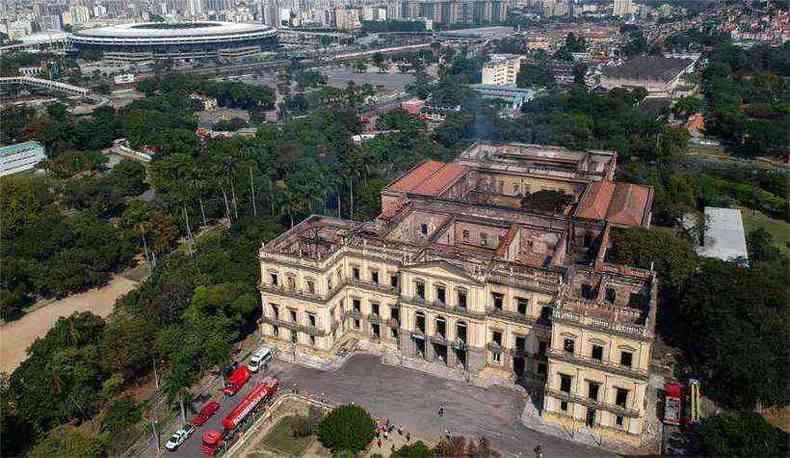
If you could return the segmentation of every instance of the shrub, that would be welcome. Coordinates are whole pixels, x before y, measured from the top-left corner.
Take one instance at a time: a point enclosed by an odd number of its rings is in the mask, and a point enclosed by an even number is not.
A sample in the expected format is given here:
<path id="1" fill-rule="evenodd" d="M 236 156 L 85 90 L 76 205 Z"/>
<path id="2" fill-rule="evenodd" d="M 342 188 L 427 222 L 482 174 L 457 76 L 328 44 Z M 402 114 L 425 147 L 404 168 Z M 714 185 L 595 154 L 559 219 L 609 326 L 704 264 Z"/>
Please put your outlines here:
<path id="1" fill-rule="evenodd" d="M 313 430 L 313 426 L 310 421 L 308 417 L 302 416 L 295 416 L 291 424 L 291 427 L 294 437 L 300 438 L 307 437 L 311 435 Z"/>
<path id="2" fill-rule="evenodd" d="M 308 419 L 310 426 L 312 431 L 315 431 L 318 427 L 321 421 L 323 414 L 322 410 L 319 406 L 311 405 L 309 410 Z"/>
<path id="3" fill-rule="evenodd" d="M 409 445 L 405 445 L 395 451 L 391 456 L 393 458 L 432 458 L 436 456 L 436 453 L 421 441 L 418 441 Z"/>
<path id="4" fill-rule="evenodd" d="M 357 453 L 364 449 L 373 439 L 375 431 L 375 422 L 363 408 L 353 405 L 345 405 L 335 409 L 320 422 L 318 430 L 318 437 L 323 446 L 334 451 L 346 450 Z"/>

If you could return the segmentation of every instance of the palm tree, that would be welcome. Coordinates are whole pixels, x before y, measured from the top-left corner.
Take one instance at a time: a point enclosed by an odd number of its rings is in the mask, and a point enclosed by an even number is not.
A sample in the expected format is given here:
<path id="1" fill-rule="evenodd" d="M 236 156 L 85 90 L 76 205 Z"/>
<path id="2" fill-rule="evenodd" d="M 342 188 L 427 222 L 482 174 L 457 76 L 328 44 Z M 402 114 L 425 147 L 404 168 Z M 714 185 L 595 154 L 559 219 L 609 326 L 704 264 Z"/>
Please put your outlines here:
<path id="1" fill-rule="evenodd" d="M 170 402 L 178 402 L 180 406 L 182 426 L 186 423 L 185 401 L 190 397 L 189 388 L 196 380 L 196 376 L 190 368 L 183 365 L 177 364 L 171 371 L 165 379 L 163 386 L 163 390 Z"/>

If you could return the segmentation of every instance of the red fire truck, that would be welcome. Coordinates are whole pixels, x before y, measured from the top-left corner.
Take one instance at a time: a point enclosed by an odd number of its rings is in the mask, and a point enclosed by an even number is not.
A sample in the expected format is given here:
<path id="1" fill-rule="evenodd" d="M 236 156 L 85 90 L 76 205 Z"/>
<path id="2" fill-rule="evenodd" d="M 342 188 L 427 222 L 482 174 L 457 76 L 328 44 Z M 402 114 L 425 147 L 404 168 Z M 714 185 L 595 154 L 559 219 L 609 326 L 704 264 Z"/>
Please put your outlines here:
<path id="1" fill-rule="evenodd" d="M 233 437 L 238 431 L 241 424 L 254 412 L 262 408 L 265 404 L 265 402 L 271 399 L 277 391 L 279 386 L 279 380 L 275 378 L 267 378 L 264 382 L 256 386 L 249 395 L 245 398 L 223 419 L 222 424 L 225 431 L 209 430 L 203 434 L 202 439 L 201 451 L 208 456 L 213 456 L 218 448 L 226 441 Z"/>
<path id="2" fill-rule="evenodd" d="M 681 425 L 696 424 L 700 419 L 700 384 L 698 380 L 694 379 L 690 379 L 687 386 L 677 383 L 665 383 L 665 390 L 666 394 L 663 423 L 677 426 Z"/>
<path id="3" fill-rule="evenodd" d="M 665 389 L 666 395 L 664 413 L 664 423 L 672 425 L 680 425 L 681 423 L 683 388 L 679 383 L 665 383 Z"/>
<path id="4" fill-rule="evenodd" d="M 228 396 L 234 396 L 244 385 L 250 379 L 251 375 L 246 365 L 241 365 L 234 370 L 228 378 L 227 386 L 223 389 L 223 393 Z"/>

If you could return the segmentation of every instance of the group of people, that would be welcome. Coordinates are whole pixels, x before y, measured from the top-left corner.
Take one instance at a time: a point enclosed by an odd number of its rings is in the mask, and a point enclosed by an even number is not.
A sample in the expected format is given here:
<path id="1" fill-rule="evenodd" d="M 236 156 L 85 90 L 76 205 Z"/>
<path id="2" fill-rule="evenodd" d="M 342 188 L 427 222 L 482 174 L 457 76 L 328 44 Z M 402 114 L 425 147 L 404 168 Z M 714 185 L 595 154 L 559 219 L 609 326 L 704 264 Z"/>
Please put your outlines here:
<path id="1" fill-rule="evenodd" d="M 410 432 L 404 430 L 402 426 L 391 423 L 389 419 L 386 419 L 377 421 L 376 430 L 376 444 L 380 449 L 385 445 L 384 443 L 389 439 L 390 435 L 397 431 L 397 433 L 400 437 L 404 437 L 407 443 L 410 443 L 411 437 Z M 391 451 L 395 451 L 395 444 L 394 441 L 391 445 Z"/>

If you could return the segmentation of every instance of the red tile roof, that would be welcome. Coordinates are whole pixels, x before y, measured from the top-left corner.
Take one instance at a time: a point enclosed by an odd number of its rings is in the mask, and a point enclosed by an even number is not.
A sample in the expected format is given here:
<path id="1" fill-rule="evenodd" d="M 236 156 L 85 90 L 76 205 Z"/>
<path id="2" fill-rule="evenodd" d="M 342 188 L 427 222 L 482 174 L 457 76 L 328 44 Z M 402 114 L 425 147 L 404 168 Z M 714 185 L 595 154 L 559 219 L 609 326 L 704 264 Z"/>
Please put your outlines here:
<path id="1" fill-rule="evenodd" d="M 387 187 L 388 190 L 404 192 L 409 192 L 420 184 L 431 175 L 444 166 L 446 164 L 436 161 L 428 160 L 414 168 L 405 175 Z"/>
<path id="2" fill-rule="evenodd" d="M 580 202 L 575 214 L 576 217 L 597 220 L 605 220 L 612 223 L 629 226 L 641 226 L 645 215 L 650 210 L 652 191 L 650 187 L 632 184 L 607 181 L 600 181 L 592 183 Z"/>
<path id="3" fill-rule="evenodd" d="M 588 190 L 584 195 L 578 206 L 576 213 L 576 217 L 598 220 L 605 219 L 610 203 L 612 199 L 615 187 L 615 183 L 610 181 L 599 181 L 591 184 Z"/>
<path id="4" fill-rule="evenodd" d="M 453 163 L 450 163 L 443 166 L 419 185 L 411 190 L 411 193 L 428 196 L 438 196 L 443 191 L 456 182 L 459 178 L 467 173 L 468 169 L 467 167 Z"/>
<path id="5" fill-rule="evenodd" d="M 386 188 L 388 190 L 422 195 L 427 196 L 437 196 L 456 181 L 468 171 L 468 168 L 454 163 L 447 164 L 436 161 L 428 160 L 416 167 Z"/>
<path id="6" fill-rule="evenodd" d="M 616 183 L 614 194 L 606 216 L 607 221 L 617 224 L 632 226 L 638 226 L 642 224 L 645 214 L 649 209 L 652 191 L 651 187 L 627 183 Z"/>

